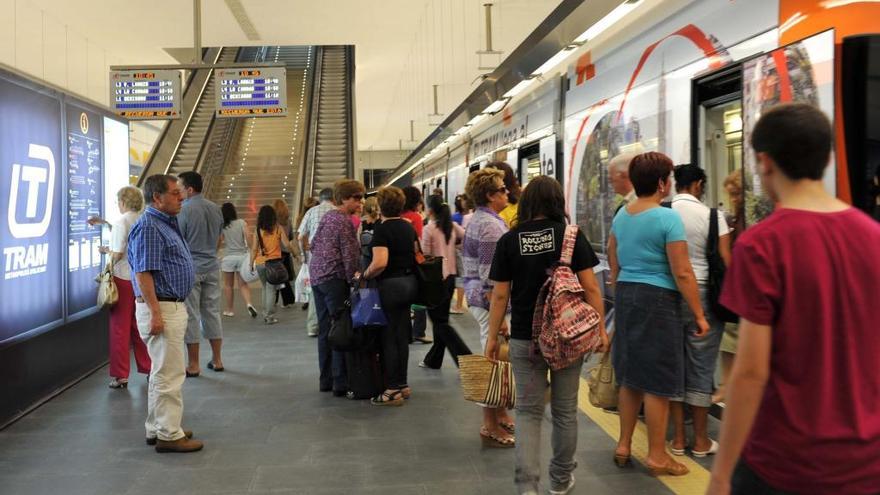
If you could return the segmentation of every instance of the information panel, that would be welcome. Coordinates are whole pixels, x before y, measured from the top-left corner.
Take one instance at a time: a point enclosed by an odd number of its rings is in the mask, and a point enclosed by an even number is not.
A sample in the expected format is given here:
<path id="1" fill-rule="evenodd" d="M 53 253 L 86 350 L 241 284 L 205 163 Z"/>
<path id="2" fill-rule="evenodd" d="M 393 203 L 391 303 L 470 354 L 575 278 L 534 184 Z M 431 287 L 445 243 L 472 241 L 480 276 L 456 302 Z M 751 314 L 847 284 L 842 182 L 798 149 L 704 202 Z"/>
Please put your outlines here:
<path id="1" fill-rule="evenodd" d="M 151 71 L 110 71 L 110 99 L 111 109 L 120 116 L 133 120 L 164 120 L 180 118 L 180 104 L 182 96 L 181 83 L 181 74 L 179 70 L 155 70 Z"/>
<path id="2" fill-rule="evenodd" d="M 215 115 L 219 117 L 287 116 L 286 71 L 285 67 L 263 67 L 255 68 L 215 69 L 215 98 L 216 102 Z"/>
<path id="3" fill-rule="evenodd" d="M 65 258 L 62 251 L 63 205 L 62 189 L 63 165 L 61 138 L 61 105 L 57 99 L 0 78 L 0 189 L 0 294 L 0 343 L 62 319 L 62 266 Z"/>
<path id="4" fill-rule="evenodd" d="M 95 307 L 97 285 L 94 280 L 99 273 L 102 261 L 101 246 L 101 227 L 88 225 L 88 217 L 102 217 L 103 173 L 102 116 L 67 104 L 66 108 L 68 172 L 67 176 L 68 212 L 67 220 L 68 238 L 68 272 L 67 311 L 68 315 Z"/>

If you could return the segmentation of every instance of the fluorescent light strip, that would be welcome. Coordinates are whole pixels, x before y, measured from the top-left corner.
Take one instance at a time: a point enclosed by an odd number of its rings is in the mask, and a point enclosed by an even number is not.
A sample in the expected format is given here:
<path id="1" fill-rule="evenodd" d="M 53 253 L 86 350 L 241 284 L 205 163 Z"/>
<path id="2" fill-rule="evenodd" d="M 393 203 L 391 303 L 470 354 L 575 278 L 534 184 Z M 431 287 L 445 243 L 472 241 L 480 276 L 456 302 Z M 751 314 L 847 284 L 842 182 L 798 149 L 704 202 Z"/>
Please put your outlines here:
<path id="1" fill-rule="evenodd" d="M 543 64 L 530 75 L 535 76 L 539 76 L 544 74 L 548 72 L 555 67 L 570 55 L 574 50 L 573 48 L 566 47 L 552 57 Z"/>
<path id="2" fill-rule="evenodd" d="M 575 43 L 584 43 L 595 38 L 620 20 L 637 7 L 640 2 L 624 2 L 610 12 L 594 24 L 574 40 Z"/>

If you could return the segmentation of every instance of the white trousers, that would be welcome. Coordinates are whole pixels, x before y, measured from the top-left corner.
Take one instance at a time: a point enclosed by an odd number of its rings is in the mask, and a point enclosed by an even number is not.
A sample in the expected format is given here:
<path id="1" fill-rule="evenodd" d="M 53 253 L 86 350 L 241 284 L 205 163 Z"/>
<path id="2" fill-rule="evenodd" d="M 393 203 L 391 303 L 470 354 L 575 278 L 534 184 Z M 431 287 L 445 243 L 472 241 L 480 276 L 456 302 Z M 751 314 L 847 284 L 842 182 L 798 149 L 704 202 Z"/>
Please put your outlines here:
<path id="1" fill-rule="evenodd" d="M 489 318 L 490 312 L 482 308 L 471 306 L 469 306 L 469 310 L 473 317 L 477 320 L 480 331 L 480 335 L 481 349 L 480 354 L 484 354 L 489 332 Z M 509 316 L 505 316 L 505 321 L 508 325 L 508 329 L 510 324 Z"/>
<path id="2" fill-rule="evenodd" d="M 164 322 L 164 332 L 158 335 L 150 335 L 151 312 L 147 304 L 138 302 L 136 306 L 136 318 L 138 330 L 147 347 L 152 364 L 148 389 L 148 410 L 145 425 L 147 438 L 157 437 L 162 440 L 173 441 L 185 437 L 181 425 L 183 411 L 182 388 L 185 376 L 184 337 L 186 332 L 188 315 L 185 303 L 167 302 L 159 303 L 162 318 Z"/>

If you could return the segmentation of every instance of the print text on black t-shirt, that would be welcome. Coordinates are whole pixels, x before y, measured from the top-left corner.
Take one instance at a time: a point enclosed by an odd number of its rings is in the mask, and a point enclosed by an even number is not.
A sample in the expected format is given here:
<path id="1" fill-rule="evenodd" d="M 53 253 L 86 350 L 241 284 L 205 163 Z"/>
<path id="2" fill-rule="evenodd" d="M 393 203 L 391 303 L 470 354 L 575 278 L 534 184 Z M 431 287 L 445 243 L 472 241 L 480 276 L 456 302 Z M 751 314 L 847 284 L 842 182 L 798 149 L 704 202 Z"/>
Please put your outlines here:
<path id="1" fill-rule="evenodd" d="M 533 232 L 518 232 L 519 245 L 520 255 L 525 256 L 538 255 L 546 253 L 550 253 L 555 251 L 555 240 L 553 227 L 541 231 Z"/>
<path id="2" fill-rule="evenodd" d="M 560 259 L 566 224 L 545 219 L 526 221 L 501 237 L 498 241 L 490 273 L 490 280 L 502 282 L 511 282 L 511 338 L 527 340 L 532 338 L 532 323 L 534 310 L 539 290 L 548 278 L 548 269 L 552 268 Z M 599 262 L 583 233 L 579 230 L 570 267 L 575 274 L 586 269 L 596 266 Z"/>

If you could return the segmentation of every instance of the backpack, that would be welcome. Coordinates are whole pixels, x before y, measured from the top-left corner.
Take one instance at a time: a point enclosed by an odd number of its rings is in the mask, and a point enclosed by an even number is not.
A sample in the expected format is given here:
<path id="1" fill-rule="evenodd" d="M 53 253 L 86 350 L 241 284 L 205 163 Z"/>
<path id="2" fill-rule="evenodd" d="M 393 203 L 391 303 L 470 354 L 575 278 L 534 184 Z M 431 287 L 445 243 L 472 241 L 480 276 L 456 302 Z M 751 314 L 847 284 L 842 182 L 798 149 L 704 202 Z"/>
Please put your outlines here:
<path id="1" fill-rule="evenodd" d="M 709 270 L 709 275 L 707 283 L 708 287 L 708 296 L 709 308 L 703 308 L 708 310 L 719 320 L 731 323 L 737 323 L 740 317 L 718 302 L 722 291 L 724 277 L 726 272 L 726 268 L 720 254 L 719 247 L 719 236 L 718 211 L 715 207 L 710 210 L 710 226 L 706 249 L 706 254 Z"/>
<path id="2" fill-rule="evenodd" d="M 578 230 L 577 225 L 570 225 L 566 227 L 560 260 L 551 270 L 549 277 L 539 291 L 533 319 L 533 343 L 552 370 L 559 370 L 570 366 L 580 360 L 598 344 L 600 317 L 599 312 L 586 302 L 584 291 L 570 265 Z"/>

